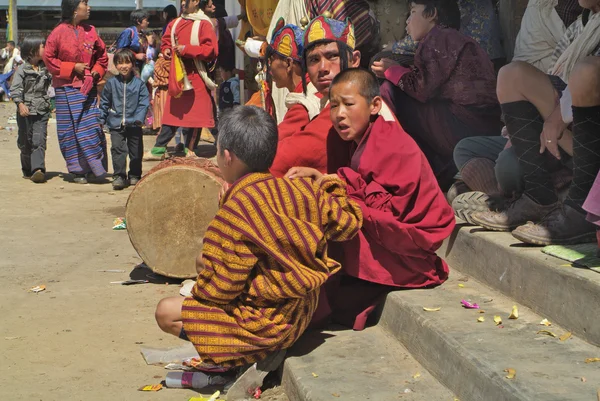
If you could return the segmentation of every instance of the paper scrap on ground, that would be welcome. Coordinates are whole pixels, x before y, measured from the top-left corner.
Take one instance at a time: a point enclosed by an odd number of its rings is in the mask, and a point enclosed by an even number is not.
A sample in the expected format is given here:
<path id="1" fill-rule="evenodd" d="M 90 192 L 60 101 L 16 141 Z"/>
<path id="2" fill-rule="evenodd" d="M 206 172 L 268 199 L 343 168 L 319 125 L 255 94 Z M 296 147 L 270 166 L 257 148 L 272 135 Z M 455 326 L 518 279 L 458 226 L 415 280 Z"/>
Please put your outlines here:
<path id="1" fill-rule="evenodd" d="M 560 342 L 561 341 L 565 341 L 569 339 L 572 335 L 572 333 L 570 332 L 566 332 L 566 333 L 559 337 Z"/>
<path id="2" fill-rule="evenodd" d="M 464 308 L 471 309 L 479 309 L 479 305 L 476 303 L 472 303 L 468 301 L 463 299 L 461 302 L 461 303 Z"/>
<path id="3" fill-rule="evenodd" d="M 516 305 L 514 305 L 512 309 L 510 316 L 509 314 L 509 319 L 518 319 L 519 315 L 518 313 L 518 309 Z"/>
<path id="4" fill-rule="evenodd" d="M 538 324 L 543 325 L 547 327 L 551 326 L 553 324 L 545 318 Z"/>
<path id="5" fill-rule="evenodd" d="M 508 368 L 503 371 L 507 373 L 506 378 L 509 379 L 514 379 L 516 375 L 516 370 L 512 368 Z"/>
<path id="6" fill-rule="evenodd" d="M 550 336 L 555 338 L 557 337 L 556 334 L 548 330 L 540 330 L 535 334 L 542 334 Z"/>
<path id="7" fill-rule="evenodd" d="M 496 315 L 495 315 L 493 319 L 496 325 L 498 325 L 502 324 L 502 318 L 500 316 Z"/>
<path id="8" fill-rule="evenodd" d="M 423 307 L 423 310 L 429 312 L 433 312 L 440 311 L 441 309 L 441 307 L 435 307 L 431 308 L 427 307 Z"/>
<path id="9" fill-rule="evenodd" d="M 37 285 L 39 286 L 35 286 L 29 289 L 29 292 L 38 293 L 43 291 L 46 290 L 46 286 L 44 285 Z"/>
<path id="10" fill-rule="evenodd" d="M 126 223 L 126 219 L 124 218 L 116 218 L 113 222 L 113 230 L 126 230 L 127 228 Z"/>

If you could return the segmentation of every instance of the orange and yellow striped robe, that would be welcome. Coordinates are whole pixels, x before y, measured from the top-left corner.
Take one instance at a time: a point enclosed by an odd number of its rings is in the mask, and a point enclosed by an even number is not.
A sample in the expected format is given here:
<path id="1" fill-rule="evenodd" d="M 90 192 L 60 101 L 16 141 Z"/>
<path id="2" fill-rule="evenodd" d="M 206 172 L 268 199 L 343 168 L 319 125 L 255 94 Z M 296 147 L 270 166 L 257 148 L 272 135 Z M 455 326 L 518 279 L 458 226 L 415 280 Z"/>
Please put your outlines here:
<path id="1" fill-rule="evenodd" d="M 341 265 L 328 257 L 327 241 L 344 241 L 355 237 L 362 224 L 362 214 L 359 206 L 347 197 L 345 184 L 336 177 L 328 177 L 318 186 L 309 179 L 279 179 L 268 173 L 252 173 L 235 182 L 221 201 L 220 210 L 209 226 L 205 235 L 202 255 L 198 262 L 203 264 L 192 293 L 183 303 L 182 314 L 185 333 L 196 348 L 204 362 L 227 366 L 239 366 L 264 359 L 268 353 L 290 347 L 306 329 L 317 306 L 320 287 Z"/>

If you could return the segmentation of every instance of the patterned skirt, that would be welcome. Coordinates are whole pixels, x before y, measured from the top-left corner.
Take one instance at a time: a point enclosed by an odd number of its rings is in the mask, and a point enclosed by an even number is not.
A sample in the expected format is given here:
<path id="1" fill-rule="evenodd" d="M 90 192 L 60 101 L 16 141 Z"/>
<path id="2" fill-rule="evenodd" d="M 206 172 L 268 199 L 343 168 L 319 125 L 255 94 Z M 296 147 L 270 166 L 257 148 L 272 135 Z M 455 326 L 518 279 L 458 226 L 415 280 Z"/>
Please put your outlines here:
<path id="1" fill-rule="evenodd" d="M 106 141 L 99 122 L 100 113 L 98 107 L 97 90 L 93 89 L 87 96 L 83 95 L 78 88 L 69 87 L 55 88 L 56 96 L 56 109 L 57 131 L 60 149 L 67 164 L 68 172 L 75 174 L 86 174 L 91 172 L 97 177 L 103 177 L 107 172 L 107 161 Z"/>

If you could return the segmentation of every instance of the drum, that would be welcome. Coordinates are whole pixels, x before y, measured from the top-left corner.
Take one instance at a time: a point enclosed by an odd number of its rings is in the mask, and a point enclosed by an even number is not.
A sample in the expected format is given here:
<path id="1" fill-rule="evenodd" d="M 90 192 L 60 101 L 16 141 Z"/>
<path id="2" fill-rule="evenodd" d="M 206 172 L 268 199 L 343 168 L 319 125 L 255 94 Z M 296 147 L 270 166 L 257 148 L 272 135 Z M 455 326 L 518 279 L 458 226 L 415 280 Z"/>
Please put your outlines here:
<path id="1" fill-rule="evenodd" d="M 156 273 L 173 278 L 189 278 L 196 277 L 196 259 L 201 252 L 203 237 L 209 224 L 218 211 L 218 195 L 224 181 L 217 166 L 207 159 L 173 158 L 161 162 L 139 181 L 132 191 L 127 201 L 126 212 L 127 228 L 131 243 L 146 265 Z"/>

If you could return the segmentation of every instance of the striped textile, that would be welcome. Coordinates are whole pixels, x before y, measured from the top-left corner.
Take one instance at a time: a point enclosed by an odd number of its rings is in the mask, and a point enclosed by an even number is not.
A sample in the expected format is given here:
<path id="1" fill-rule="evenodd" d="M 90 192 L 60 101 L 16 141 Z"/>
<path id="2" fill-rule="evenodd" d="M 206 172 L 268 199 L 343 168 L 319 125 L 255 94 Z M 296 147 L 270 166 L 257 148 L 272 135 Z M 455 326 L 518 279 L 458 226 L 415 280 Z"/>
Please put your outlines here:
<path id="1" fill-rule="evenodd" d="M 165 106 L 167 98 L 167 91 L 166 87 L 157 87 L 154 97 L 152 106 L 153 116 L 153 129 L 159 129 L 162 125 L 162 119 Z"/>
<path id="2" fill-rule="evenodd" d="M 233 185 L 221 201 L 221 208 L 205 233 L 202 255 L 203 266 L 192 292 L 193 296 L 185 299 L 182 309 L 183 322 L 185 333 L 196 348 L 204 362 L 228 367 L 244 365 L 264 359 L 268 353 L 290 347 L 305 330 L 317 306 L 320 286 L 340 268 L 340 264 L 329 258 L 327 241 L 343 241 L 353 238 L 358 232 L 362 223 L 362 214 L 359 206 L 347 198 L 344 183 L 336 177 L 324 179 L 320 189 L 308 179 L 278 179 L 267 173 L 254 173 L 246 176 Z"/>
<path id="3" fill-rule="evenodd" d="M 327 11 L 331 12 L 334 19 L 344 21 L 347 17 L 353 22 L 355 29 L 356 46 L 357 48 L 365 44 L 371 43 L 375 39 L 374 35 L 377 35 L 377 31 L 374 18 L 369 15 L 370 10 L 368 2 L 364 0 L 355 0 L 351 1 L 337 0 L 305 0 L 306 4 L 306 8 L 309 14 L 311 19 L 315 18 Z"/>
<path id="4" fill-rule="evenodd" d="M 57 131 L 60 149 L 66 161 L 68 172 L 76 174 L 86 174 L 91 172 L 97 177 L 103 177 L 107 172 L 107 162 L 106 141 L 99 122 L 99 114 L 97 92 L 95 88 L 86 96 L 81 93 L 79 88 L 68 87 L 55 88 Z"/>

